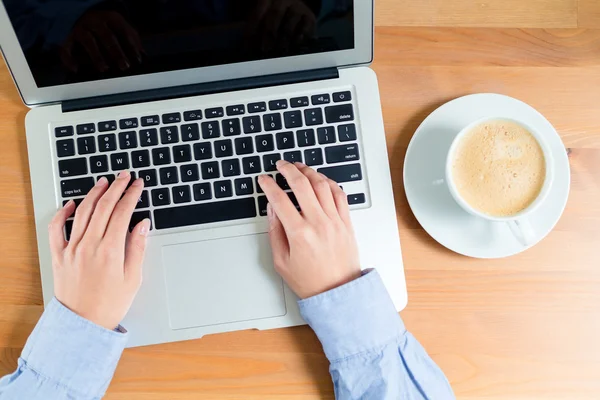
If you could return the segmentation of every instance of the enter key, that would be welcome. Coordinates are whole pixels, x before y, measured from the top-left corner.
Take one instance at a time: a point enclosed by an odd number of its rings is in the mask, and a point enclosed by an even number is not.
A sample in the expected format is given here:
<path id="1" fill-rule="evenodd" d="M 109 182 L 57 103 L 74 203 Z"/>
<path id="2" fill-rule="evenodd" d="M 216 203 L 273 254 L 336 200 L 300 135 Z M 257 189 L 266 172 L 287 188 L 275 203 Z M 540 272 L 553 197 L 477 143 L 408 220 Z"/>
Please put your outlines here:
<path id="1" fill-rule="evenodd" d="M 354 144 L 349 144 L 329 147 L 325 149 L 326 159 L 326 163 L 331 164 L 344 162 L 351 161 L 355 161 L 360 159 L 358 146 L 355 142 Z"/>

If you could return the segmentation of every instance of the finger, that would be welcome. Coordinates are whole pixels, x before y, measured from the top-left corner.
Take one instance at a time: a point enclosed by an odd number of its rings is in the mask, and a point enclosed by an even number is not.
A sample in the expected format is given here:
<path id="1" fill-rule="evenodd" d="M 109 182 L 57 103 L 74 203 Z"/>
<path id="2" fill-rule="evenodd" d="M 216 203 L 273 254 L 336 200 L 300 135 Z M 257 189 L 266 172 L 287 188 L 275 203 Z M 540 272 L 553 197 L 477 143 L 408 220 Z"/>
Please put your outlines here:
<path id="1" fill-rule="evenodd" d="M 72 55 L 73 41 L 72 39 L 69 39 L 60 49 L 59 53 L 62 64 L 69 70 L 74 73 L 78 72 L 78 65 L 76 61 Z"/>
<path id="2" fill-rule="evenodd" d="M 127 235 L 131 218 L 143 190 L 144 184 L 143 179 L 139 178 L 134 181 L 125 194 L 115 207 L 110 219 L 105 235 L 105 239 L 109 240 L 114 243 L 119 244 L 124 243 Z"/>
<path id="3" fill-rule="evenodd" d="M 286 230 L 289 231 L 299 226 L 304 222 L 302 217 L 288 196 L 277 184 L 270 176 L 263 175 L 259 177 L 259 183 L 269 202 Z"/>
<path id="4" fill-rule="evenodd" d="M 299 171 L 297 167 L 286 161 L 280 159 L 277 163 L 277 169 L 283 176 L 287 180 L 288 184 L 296 196 L 302 212 L 307 218 L 312 219 L 323 217 L 325 215 L 323 210 L 307 177 Z"/>
<path id="5" fill-rule="evenodd" d="M 329 182 L 329 179 L 320 174 L 313 169 L 301 163 L 296 163 L 297 168 L 307 177 L 320 204 L 326 214 L 331 218 L 339 217 L 339 213 L 337 209 Z"/>
<path id="6" fill-rule="evenodd" d="M 108 26 L 103 24 L 98 26 L 94 31 L 95 35 L 97 36 L 98 40 L 106 50 L 110 58 L 119 69 L 123 71 L 129 69 L 131 65 L 122 48 L 118 40 Z"/>
<path id="7" fill-rule="evenodd" d="M 109 68 L 102 55 L 95 39 L 93 35 L 88 31 L 82 31 L 78 35 L 77 39 L 83 47 L 90 58 L 92 63 L 96 69 L 100 72 L 104 72 L 109 69 Z"/>
<path id="8" fill-rule="evenodd" d="M 73 200 L 70 200 L 66 205 L 55 214 L 48 228 L 49 230 L 49 241 L 51 253 L 53 257 L 57 256 L 65 249 L 68 244 L 64 237 L 63 229 L 68 218 L 72 215 L 75 208 L 75 204 Z"/>
<path id="9" fill-rule="evenodd" d="M 108 186 L 107 178 L 101 177 L 96 184 L 77 208 L 75 215 L 70 241 L 71 245 L 74 246 L 78 244 L 86 233 L 89 224 L 97 204 L 106 191 Z"/>
<path id="10" fill-rule="evenodd" d="M 349 229 L 353 229 L 352 223 L 351 221 L 347 196 L 343 190 L 339 186 L 334 180 L 328 179 L 329 185 L 330 185 L 335 204 L 340 217 L 344 223 Z M 322 176 L 326 179 L 328 178 L 325 175 Z"/>
<path id="11" fill-rule="evenodd" d="M 128 171 L 122 171 L 116 180 L 112 183 L 110 187 L 98 202 L 96 208 L 89 224 L 86 236 L 89 236 L 91 240 L 100 241 L 104 236 L 112 214 L 124 191 L 129 183 L 131 175 Z"/>
<path id="12" fill-rule="evenodd" d="M 140 64 L 142 60 L 143 45 L 140 37 L 137 31 L 131 27 L 128 22 L 122 19 L 117 20 L 109 21 L 109 25 L 126 41 L 129 47 L 129 51 L 135 56 Z"/>
<path id="13" fill-rule="evenodd" d="M 129 235 L 127 240 L 126 253 L 124 265 L 124 272 L 126 279 L 140 283 L 142 276 L 142 266 L 144 258 L 148 233 L 150 228 L 151 223 L 149 219 L 145 219 L 138 224 Z"/>
<path id="14" fill-rule="evenodd" d="M 276 268 L 282 267 L 286 262 L 289 257 L 289 244 L 285 230 L 281 222 L 270 203 L 267 206 L 267 213 L 269 221 L 269 234 L 274 264 Z"/>

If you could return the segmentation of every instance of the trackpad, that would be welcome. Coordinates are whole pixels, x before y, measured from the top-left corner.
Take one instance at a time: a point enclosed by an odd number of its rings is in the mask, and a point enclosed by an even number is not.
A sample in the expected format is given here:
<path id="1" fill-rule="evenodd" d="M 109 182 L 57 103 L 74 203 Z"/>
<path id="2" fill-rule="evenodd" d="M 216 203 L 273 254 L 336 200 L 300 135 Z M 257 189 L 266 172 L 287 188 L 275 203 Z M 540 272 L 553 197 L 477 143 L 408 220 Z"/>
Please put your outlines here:
<path id="1" fill-rule="evenodd" d="M 282 280 L 274 270 L 269 241 L 267 234 L 261 234 L 167 246 L 162 248 L 162 260 L 165 276 L 171 329 L 181 329 L 280 316 L 286 315 L 284 289 Z"/>

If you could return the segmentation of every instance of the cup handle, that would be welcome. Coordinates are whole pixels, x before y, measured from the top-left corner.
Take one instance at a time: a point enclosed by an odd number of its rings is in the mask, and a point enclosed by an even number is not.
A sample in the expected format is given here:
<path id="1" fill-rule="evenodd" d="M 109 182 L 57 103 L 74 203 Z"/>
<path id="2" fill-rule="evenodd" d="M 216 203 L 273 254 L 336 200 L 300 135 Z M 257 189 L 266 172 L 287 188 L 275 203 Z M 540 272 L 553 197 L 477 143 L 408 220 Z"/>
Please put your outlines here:
<path id="1" fill-rule="evenodd" d="M 529 246 L 534 243 L 535 237 L 535 232 L 531 224 L 528 219 L 518 219 L 516 220 L 512 220 L 507 222 L 514 236 L 525 246 Z"/>

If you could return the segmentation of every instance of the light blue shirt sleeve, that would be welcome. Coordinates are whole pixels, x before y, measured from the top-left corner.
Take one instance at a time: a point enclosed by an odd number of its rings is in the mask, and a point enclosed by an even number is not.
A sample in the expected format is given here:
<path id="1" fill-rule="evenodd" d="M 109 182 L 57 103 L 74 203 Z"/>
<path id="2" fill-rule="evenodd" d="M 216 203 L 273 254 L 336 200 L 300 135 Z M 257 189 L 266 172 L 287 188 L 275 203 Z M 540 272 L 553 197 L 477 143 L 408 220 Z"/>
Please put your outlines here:
<path id="1" fill-rule="evenodd" d="M 0 400 L 94 400 L 102 398 L 111 380 L 126 343 L 128 334 L 121 328 L 111 331 L 96 325 L 74 313 L 65 307 L 54 298 L 49 304 L 28 340 L 19 360 L 17 370 L 12 374 L 0 379 Z"/>
<path id="2" fill-rule="evenodd" d="M 333 380 L 336 400 L 367 399 L 444 400 L 456 399 L 449 383 L 443 373 L 413 336 L 407 332 L 377 271 L 370 270 L 354 281 L 319 295 L 299 301 L 300 313 L 316 333 L 322 344 L 326 355 L 330 362 L 330 372 Z"/>

